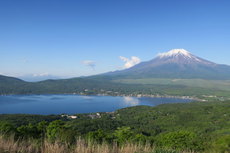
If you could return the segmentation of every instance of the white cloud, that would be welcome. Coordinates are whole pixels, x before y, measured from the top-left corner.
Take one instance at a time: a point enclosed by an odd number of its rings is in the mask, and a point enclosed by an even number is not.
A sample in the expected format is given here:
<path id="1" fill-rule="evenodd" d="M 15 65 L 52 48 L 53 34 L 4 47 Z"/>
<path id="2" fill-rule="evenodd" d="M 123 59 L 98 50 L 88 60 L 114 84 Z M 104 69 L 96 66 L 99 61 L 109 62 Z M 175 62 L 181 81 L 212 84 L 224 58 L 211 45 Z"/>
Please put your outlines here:
<path id="1" fill-rule="evenodd" d="M 33 73 L 35 74 L 30 74 L 18 75 L 17 77 L 21 79 L 26 81 L 33 82 L 45 80 L 50 79 L 60 79 L 61 77 L 53 75 L 49 73 Z"/>
<path id="2" fill-rule="evenodd" d="M 31 76 L 35 77 L 39 77 L 48 76 L 51 74 L 47 73 L 43 73 L 39 74 L 34 74 Z"/>
<path id="3" fill-rule="evenodd" d="M 0 75 L 6 76 L 10 76 L 15 77 L 15 74 L 10 73 L 6 73 L 0 72 Z"/>
<path id="4" fill-rule="evenodd" d="M 141 62 L 140 58 L 136 57 L 137 56 L 132 56 L 130 59 L 122 56 L 118 57 L 123 61 L 125 62 L 124 67 L 125 68 L 129 68 Z"/>
<path id="5" fill-rule="evenodd" d="M 81 62 L 83 63 L 83 64 L 92 68 L 93 70 L 95 68 L 96 64 L 97 63 L 91 60 L 86 60 Z"/>

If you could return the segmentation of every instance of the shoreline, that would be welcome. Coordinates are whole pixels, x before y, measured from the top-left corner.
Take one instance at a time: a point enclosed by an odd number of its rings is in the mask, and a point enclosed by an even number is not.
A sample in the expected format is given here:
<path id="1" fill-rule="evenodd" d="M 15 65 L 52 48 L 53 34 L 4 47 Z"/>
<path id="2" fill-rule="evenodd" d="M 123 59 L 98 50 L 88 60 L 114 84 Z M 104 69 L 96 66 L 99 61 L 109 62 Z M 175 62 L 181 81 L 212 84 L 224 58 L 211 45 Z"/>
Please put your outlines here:
<path id="1" fill-rule="evenodd" d="M 104 96 L 121 97 L 131 97 L 140 98 L 144 97 L 149 98 L 169 98 L 182 99 L 186 99 L 196 101 L 208 101 L 204 99 L 200 99 L 196 97 L 186 96 L 180 96 L 166 95 L 162 95 L 156 94 L 158 95 L 141 94 L 114 94 L 116 95 L 110 94 L 89 94 L 73 93 L 47 93 L 49 94 L 45 93 L 47 94 L 1 94 L 0 96 L 21 96 L 25 95 L 23 96 L 38 95 L 70 95 L 87 96 Z"/>

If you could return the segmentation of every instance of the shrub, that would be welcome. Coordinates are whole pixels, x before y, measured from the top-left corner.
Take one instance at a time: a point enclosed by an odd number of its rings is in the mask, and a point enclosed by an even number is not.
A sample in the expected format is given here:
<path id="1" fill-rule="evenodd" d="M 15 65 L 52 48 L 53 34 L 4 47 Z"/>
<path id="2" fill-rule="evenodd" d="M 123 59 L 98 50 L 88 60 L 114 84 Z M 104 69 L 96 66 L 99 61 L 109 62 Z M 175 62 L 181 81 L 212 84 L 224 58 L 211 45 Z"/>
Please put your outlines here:
<path id="1" fill-rule="evenodd" d="M 178 132 L 174 132 L 164 133 L 159 136 L 156 141 L 159 146 L 162 146 L 174 149 L 181 150 L 189 149 L 192 150 L 202 150 L 202 142 L 199 141 L 197 135 L 195 133 L 187 131 L 176 131 Z"/>
<path id="2" fill-rule="evenodd" d="M 215 150 L 217 152 L 221 153 L 225 153 L 230 152 L 230 135 L 225 135 L 223 136 L 218 138 L 213 144 L 213 150 Z"/>
<path id="3" fill-rule="evenodd" d="M 127 127 L 123 126 L 125 127 L 120 127 L 116 130 L 115 131 L 114 133 L 115 139 L 119 144 L 122 144 L 128 141 L 130 141 L 131 137 L 132 137 L 133 133 L 130 127 Z"/>
<path id="4" fill-rule="evenodd" d="M 15 128 L 11 123 L 3 121 L 4 122 L 0 122 L 0 133 L 4 134 L 8 134 L 14 132 L 15 130 Z"/>
<path id="5" fill-rule="evenodd" d="M 47 127 L 46 131 L 48 132 L 46 133 L 49 141 L 53 141 L 57 140 L 60 135 L 60 133 L 64 127 L 64 122 L 59 120 L 54 120 L 56 121 L 51 122 Z"/>

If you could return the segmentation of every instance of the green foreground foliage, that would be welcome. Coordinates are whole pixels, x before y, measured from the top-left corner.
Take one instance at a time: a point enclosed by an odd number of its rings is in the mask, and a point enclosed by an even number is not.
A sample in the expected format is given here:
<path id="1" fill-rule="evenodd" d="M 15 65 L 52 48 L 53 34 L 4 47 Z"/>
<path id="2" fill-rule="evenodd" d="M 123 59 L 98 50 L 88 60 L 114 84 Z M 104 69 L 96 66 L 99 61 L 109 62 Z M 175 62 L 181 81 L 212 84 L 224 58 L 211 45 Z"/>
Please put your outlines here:
<path id="1" fill-rule="evenodd" d="M 3 135 L 15 135 L 15 139 L 32 139 L 40 141 L 48 140 L 51 144 L 57 141 L 70 144 L 74 144 L 79 137 L 100 144 L 114 144 L 115 142 L 120 146 L 128 143 L 146 145 L 144 144 L 149 144 L 163 151 L 169 149 L 178 152 L 186 150 L 188 151 L 203 152 L 213 152 L 224 153 L 230 152 L 230 101 L 224 102 L 198 102 L 174 104 L 166 104 L 155 107 L 141 106 L 126 108 L 110 113 L 90 114 L 76 114 L 77 119 L 71 119 L 66 116 L 56 115 L 45 116 L 39 115 L 0 115 L 0 133 Z"/>

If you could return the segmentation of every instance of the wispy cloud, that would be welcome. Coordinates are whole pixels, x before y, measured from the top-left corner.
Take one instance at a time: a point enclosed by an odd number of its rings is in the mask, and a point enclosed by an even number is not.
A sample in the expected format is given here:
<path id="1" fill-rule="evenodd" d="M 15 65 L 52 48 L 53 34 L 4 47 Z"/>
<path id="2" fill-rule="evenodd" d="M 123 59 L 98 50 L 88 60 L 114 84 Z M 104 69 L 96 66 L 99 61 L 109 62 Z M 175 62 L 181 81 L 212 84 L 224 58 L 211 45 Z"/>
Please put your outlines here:
<path id="1" fill-rule="evenodd" d="M 26 58 L 22 58 L 21 61 L 23 63 L 28 63 L 30 61 Z"/>
<path id="2" fill-rule="evenodd" d="M 93 70 L 95 68 L 96 64 L 96 62 L 91 60 L 86 60 L 82 61 L 82 63 L 83 64 L 92 68 Z"/>
<path id="3" fill-rule="evenodd" d="M 39 77 L 50 76 L 50 74 L 48 73 L 42 73 L 38 74 L 34 74 L 31 76 L 35 77 Z"/>
<path id="4" fill-rule="evenodd" d="M 125 62 L 124 67 L 125 68 L 129 68 L 141 62 L 140 58 L 136 57 L 137 56 L 132 56 L 130 59 L 122 56 L 118 57 L 123 61 Z"/>
<path id="5" fill-rule="evenodd" d="M 50 79 L 60 79 L 61 77 L 53 75 L 49 73 L 36 73 L 32 74 L 29 74 L 17 76 L 17 77 L 26 81 L 32 82 L 45 80 Z"/>

